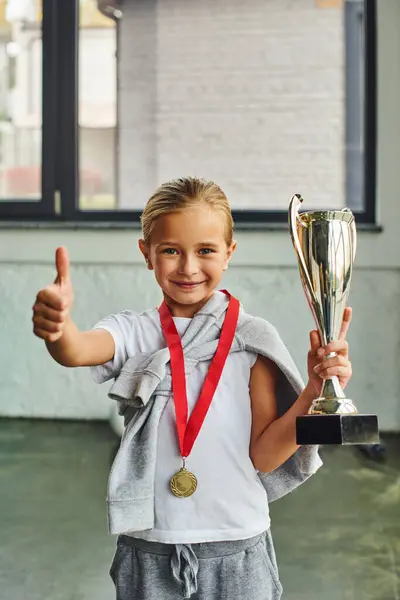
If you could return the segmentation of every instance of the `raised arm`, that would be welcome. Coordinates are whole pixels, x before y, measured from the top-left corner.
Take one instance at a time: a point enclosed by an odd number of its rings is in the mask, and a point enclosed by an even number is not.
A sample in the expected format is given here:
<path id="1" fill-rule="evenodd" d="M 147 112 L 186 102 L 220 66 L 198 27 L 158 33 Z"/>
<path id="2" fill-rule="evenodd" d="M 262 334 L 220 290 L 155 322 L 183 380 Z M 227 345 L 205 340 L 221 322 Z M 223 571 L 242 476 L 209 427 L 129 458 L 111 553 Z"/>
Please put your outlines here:
<path id="1" fill-rule="evenodd" d="M 271 361 L 263 357 L 259 356 L 252 369 L 250 381 L 250 390 L 252 409 L 252 428 L 250 450 L 250 455 L 255 468 L 262 472 L 271 472 L 285 462 L 299 447 L 296 442 L 296 416 L 306 414 L 313 400 L 317 395 L 315 390 L 309 384 L 293 405 L 282 417 L 278 418 L 275 391 L 276 382 L 278 374 L 278 367 Z"/>
<path id="2" fill-rule="evenodd" d="M 36 336 L 44 340 L 47 348 L 52 357 L 60 364 L 67 367 L 92 366 L 106 363 L 113 358 L 115 350 L 114 339 L 109 332 L 101 329 L 81 332 L 71 318 L 70 313 L 74 299 L 73 287 L 70 276 L 69 259 L 67 248 L 59 247 L 56 252 L 56 265 L 57 275 L 54 282 L 38 292 L 33 309 L 33 331 Z"/>
<path id="3" fill-rule="evenodd" d="M 299 449 L 296 440 L 296 418 L 307 413 L 314 399 L 318 397 L 321 389 L 323 379 L 328 377 L 337 376 L 343 390 L 352 376 L 352 370 L 348 355 L 348 345 L 345 338 L 351 319 L 351 310 L 348 306 L 345 311 L 341 331 L 338 340 L 330 342 L 327 346 L 321 348 L 318 331 L 314 330 L 310 332 L 310 348 L 307 359 L 308 382 L 301 394 L 285 414 L 278 418 L 275 391 L 277 372 L 277 366 L 271 361 L 260 356 L 253 367 L 250 378 L 250 390 L 253 420 L 250 453 L 254 465 L 260 472 L 271 472 L 282 464 Z M 337 354 L 331 358 L 331 353 Z"/>

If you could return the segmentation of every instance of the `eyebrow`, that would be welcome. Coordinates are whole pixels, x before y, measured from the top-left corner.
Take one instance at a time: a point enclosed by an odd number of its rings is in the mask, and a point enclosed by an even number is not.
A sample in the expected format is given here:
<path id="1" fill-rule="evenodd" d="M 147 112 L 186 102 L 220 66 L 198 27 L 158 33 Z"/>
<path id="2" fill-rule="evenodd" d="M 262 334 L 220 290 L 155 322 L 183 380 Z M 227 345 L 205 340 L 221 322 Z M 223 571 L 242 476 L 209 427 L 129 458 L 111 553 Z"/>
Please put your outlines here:
<path id="1" fill-rule="evenodd" d="M 157 247 L 166 246 L 177 246 L 181 245 L 177 242 L 173 241 L 163 241 L 158 244 L 157 243 Z M 209 242 L 205 241 L 207 242 L 200 242 L 195 245 L 199 246 L 216 247 L 217 247 L 219 243 L 213 242 Z"/>

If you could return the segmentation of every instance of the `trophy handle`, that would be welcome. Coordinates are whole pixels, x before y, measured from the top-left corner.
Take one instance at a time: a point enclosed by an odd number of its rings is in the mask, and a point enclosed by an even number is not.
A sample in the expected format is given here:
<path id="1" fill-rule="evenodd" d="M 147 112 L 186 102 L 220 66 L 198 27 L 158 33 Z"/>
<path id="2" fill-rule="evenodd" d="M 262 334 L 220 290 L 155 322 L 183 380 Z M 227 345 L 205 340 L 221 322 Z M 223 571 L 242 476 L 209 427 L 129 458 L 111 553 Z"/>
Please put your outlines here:
<path id="1" fill-rule="evenodd" d="M 353 261 L 354 263 L 356 253 L 357 241 L 357 230 L 356 228 L 354 214 L 353 217 L 350 223 L 350 225 L 352 236 L 352 255 Z M 343 212 L 352 212 L 348 207 L 344 207 Z"/>
<path id="2" fill-rule="evenodd" d="M 290 200 L 289 211 L 289 224 L 292 241 L 294 247 L 299 260 L 300 269 L 307 284 L 308 289 L 315 305 L 318 305 L 317 300 L 304 258 L 296 226 L 297 220 L 304 228 L 304 225 L 301 221 L 298 214 L 298 208 L 303 201 L 301 194 L 294 194 Z"/>

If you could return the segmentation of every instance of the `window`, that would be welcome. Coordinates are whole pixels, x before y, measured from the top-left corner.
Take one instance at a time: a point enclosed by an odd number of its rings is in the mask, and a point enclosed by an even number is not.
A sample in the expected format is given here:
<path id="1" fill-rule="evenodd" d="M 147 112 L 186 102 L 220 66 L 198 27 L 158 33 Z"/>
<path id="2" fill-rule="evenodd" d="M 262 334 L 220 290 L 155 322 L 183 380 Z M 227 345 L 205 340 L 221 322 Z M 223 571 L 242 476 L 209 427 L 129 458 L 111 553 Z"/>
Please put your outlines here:
<path id="1" fill-rule="evenodd" d="M 79 209 L 84 210 L 98 209 L 103 210 L 116 209 L 116 143 L 117 109 L 116 97 L 117 91 L 116 68 L 117 64 L 116 53 L 116 21 L 101 12 L 95 0 L 80 0 L 79 25 L 79 84 L 78 88 L 79 108 Z"/>
<path id="2" fill-rule="evenodd" d="M 40 128 L 40 40 L 30 59 L 34 69 L 18 70 L 18 55 L 8 62 L 7 78 L 17 90 L 32 86 L 30 124 L 37 127 L 18 142 L 30 151 L 2 160 L 2 141 L 0 137 L 0 173 L 9 166 L 42 169 L 42 187 L 17 176 L 18 193 L 2 187 L 0 191 L 0 218 L 33 218 L 67 222 L 137 223 L 146 200 L 159 183 L 175 176 L 194 174 L 217 180 L 229 196 L 238 227 L 286 221 L 290 195 L 300 191 L 307 201 L 307 208 L 341 208 L 347 204 L 357 215 L 358 222 L 375 223 L 375 0 L 317 1 L 293 5 L 262 3 L 232 4 L 232 11 L 176 0 L 172 3 L 76 0 L 65 3 L 43 0 L 43 124 Z M 41 1 L 31 1 L 36 16 L 16 18 L 10 30 L 40 29 Z M 13 120 L 13 144 L 20 134 L 21 121 Z M 0 102 L 12 93 L 1 85 Z M 42 166 L 39 162 L 41 137 L 43 141 Z M 7 52 L 19 52 L 12 44 Z"/>
<path id="3" fill-rule="evenodd" d="M 41 160 L 44 151 L 48 152 L 53 143 L 49 139 L 44 141 L 42 133 L 44 105 L 48 107 L 48 103 L 42 102 L 42 85 L 47 85 L 52 75 L 52 57 L 43 57 L 42 48 L 45 39 L 50 52 L 53 45 L 48 20 L 42 20 L 42 3 L 37 1 L 23 3 L 15 1 L 1 2 L 0 9 L 0 203 L 1 216 L 32 216 L 37 214 L 51 216 L 49 187 L 42 187 L 42 172 L 48 174 L 48 168 L 52 168 L 51 159 L 45 167 Z M 51 194 L 54 183 L 50 174 L 47 178 Z M 49 113 L 45 124 L 50 125 L 52 117 Z M 45 81 L 43 75 L 46 71 Z"/>

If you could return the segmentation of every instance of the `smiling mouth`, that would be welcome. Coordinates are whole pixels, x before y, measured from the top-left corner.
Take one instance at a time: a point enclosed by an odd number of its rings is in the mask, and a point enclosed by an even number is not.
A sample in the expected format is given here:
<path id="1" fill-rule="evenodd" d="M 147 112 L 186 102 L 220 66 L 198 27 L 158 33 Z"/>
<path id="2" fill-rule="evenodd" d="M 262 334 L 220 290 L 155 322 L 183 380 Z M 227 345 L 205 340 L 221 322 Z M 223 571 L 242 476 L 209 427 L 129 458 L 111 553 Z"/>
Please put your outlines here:
<path id="1" fill-rule="evenodd" d="M 193 288 L 206 282 L 202 281 L 203 282 L 179 282 L 175 281 L 172 283 L 174 283 L 180 287 L 188 289 Z"/>

